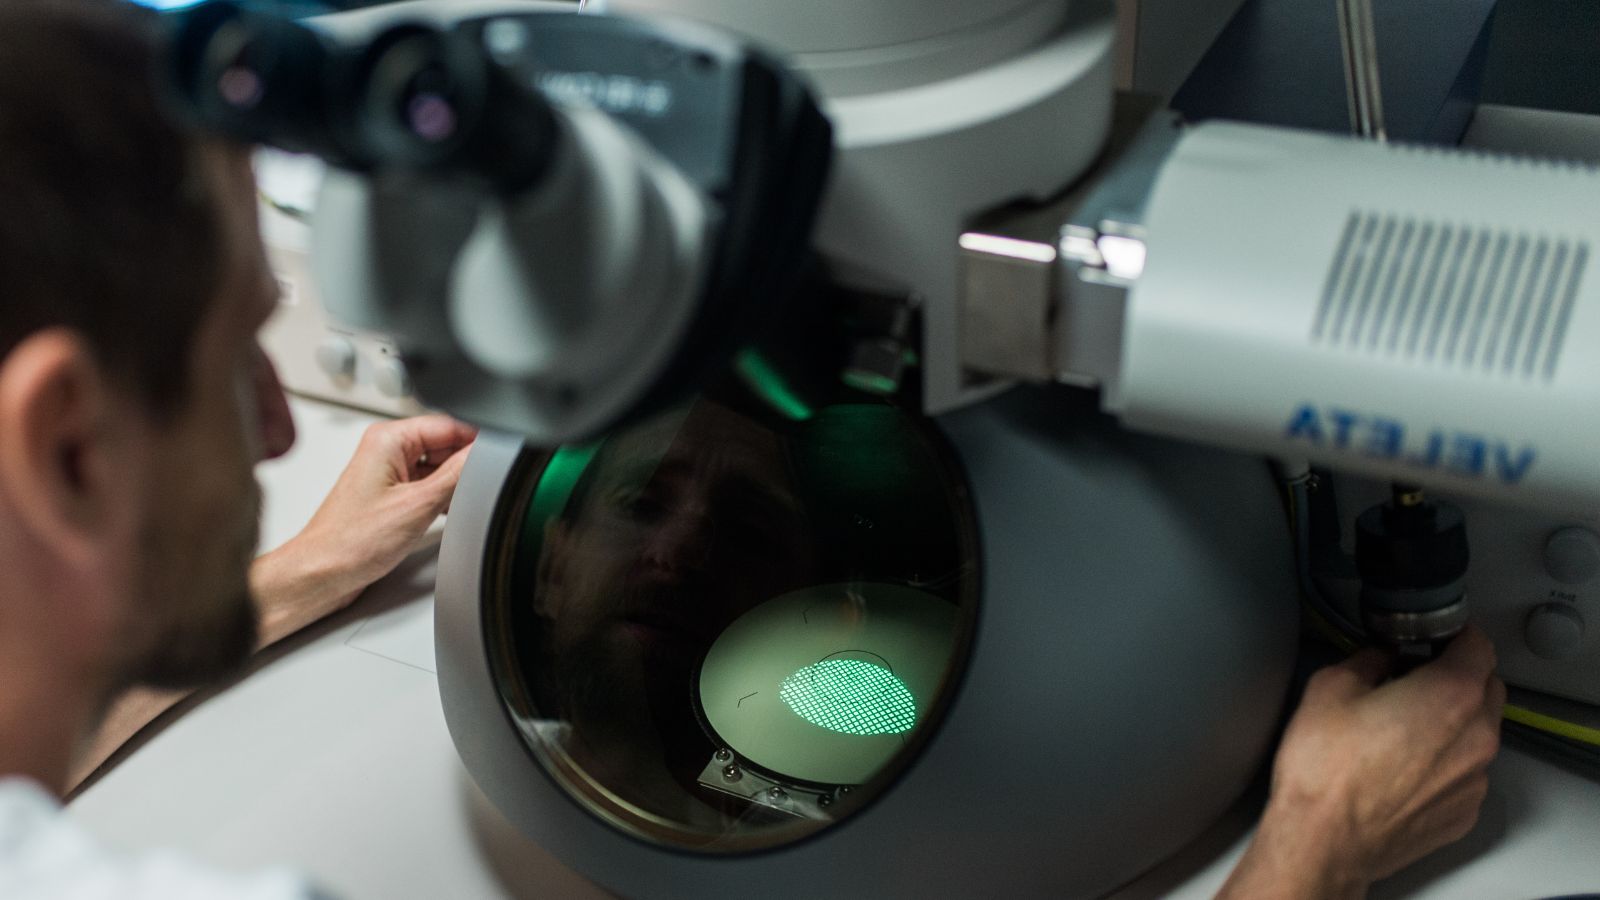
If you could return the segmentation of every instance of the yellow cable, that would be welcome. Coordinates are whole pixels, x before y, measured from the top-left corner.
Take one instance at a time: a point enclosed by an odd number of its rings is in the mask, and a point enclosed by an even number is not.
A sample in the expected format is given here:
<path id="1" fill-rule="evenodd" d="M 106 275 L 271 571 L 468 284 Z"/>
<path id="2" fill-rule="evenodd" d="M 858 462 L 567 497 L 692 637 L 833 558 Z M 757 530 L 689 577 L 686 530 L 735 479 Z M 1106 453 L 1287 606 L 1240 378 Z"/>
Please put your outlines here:
<path id="1" fill-rule="evenodd" d="M 1525 708 L 1507 704 L 1504 708 L 1504 718 L 1559 737 L 1595 746 L 1600 746 L 1600 729 L 1579 725 L 1536 712 Z"/>

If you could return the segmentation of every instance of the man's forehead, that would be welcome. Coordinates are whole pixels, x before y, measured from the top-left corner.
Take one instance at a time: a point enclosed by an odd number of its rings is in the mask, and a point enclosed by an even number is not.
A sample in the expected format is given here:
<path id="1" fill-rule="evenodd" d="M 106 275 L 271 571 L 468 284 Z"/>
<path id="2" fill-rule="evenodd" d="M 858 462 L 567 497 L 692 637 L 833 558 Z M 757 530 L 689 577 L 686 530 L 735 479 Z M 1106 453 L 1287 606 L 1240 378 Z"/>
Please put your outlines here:
<path id="1" fill-rule="evenodd" d="M 754 467 L 764 471 L 782 462 L 781 438 L 757 422 L 714 403 L 702 400 L 689 409 L 666 413 L 613 437 L 611 450 L 607 455 L 608 471 L 629 477 L 641 470 L 659 467 L 696 470 Z"/>
<path id="2" fill-rule="evenodd" d="M 243 145 L 212 139 L 202 140 L 198 153 L 200 170 L 221 230 L 220 248 L 224 264 L 224 305 L 247 307 L 239 313 L 268 312 L 276 296 L 276 281 L 267 262 L 261 239 L 255 179 L 250 150 Z"/>
<path id="3" fill-rule="evenodd" d="M 631 452 L 617 448 L 601 457 L 596 483 L 601 492 L 624 486 L 635 489 L 656 485 L 676 490 L 703 491 L 720 497 L 741 496 L 760 500 L 788 510 L 800 505 L 790 473 L 784 463 L 780 437 L 741 417 L 742 428 L 694 428 L 696 417 L 691 414 L 674 434 L 669 431 L 665 442 L 644 446 L 628 441 Z"/>

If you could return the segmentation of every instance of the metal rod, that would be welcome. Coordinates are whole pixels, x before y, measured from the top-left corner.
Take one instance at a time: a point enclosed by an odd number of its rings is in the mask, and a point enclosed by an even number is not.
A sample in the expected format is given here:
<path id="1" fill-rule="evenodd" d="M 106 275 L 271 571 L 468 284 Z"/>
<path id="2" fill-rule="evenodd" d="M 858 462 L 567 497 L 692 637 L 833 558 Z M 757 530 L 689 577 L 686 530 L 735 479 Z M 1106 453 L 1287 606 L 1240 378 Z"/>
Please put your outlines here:
<path id="1" fill-rule="evenodd" d="M 1336 0 L 1346 79 L 1347 97 L 1352 130 L 1360 136 L 1381 141 L 1387 140 L 1382 106 L 1381 85 L 1371 0 Z"/>

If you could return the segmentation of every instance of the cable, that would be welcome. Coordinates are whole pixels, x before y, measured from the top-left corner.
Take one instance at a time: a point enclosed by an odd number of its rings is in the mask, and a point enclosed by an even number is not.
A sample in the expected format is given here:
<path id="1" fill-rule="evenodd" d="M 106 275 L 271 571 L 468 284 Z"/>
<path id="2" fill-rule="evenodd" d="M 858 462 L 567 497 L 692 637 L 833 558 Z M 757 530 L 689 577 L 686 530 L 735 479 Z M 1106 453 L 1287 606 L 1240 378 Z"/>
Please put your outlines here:
<path id="1" fill-rule="evenodd" d="M 1310 493 L 1313 476 L 1307 472 L 1284 481 L 1296 557 L 1295 561 L 1297 577 L 1302 598 L 1316 615 L 1313 624 L 1332 627 L 1345 637 L 1341 640 L 1325 633 L 1335 645 L 1348 650 L 1365 635 L 1361 630 L 1333 606 L 1316 586 L 1311 573 Z"/>
<path id="2" fill-rule="evenodd" d="M 1600 752 L 1600 729 L 1585 726 L 1563 720 L 1522 707 L 1508 704 L 1504 707 L 1504 719 L 1567 740 L 1594 747 Z"/>
<path id="3" fill-rule="evenodd" d="M 1565 762 L 1589 768 L 1600 768 L 1600 751 L 1587 745 L 1577 744 L 1554 736 L 1546 732 L 1508 720 L 1502 732 L 1507 739 L 1531 749 L 1550 754 Z"/>

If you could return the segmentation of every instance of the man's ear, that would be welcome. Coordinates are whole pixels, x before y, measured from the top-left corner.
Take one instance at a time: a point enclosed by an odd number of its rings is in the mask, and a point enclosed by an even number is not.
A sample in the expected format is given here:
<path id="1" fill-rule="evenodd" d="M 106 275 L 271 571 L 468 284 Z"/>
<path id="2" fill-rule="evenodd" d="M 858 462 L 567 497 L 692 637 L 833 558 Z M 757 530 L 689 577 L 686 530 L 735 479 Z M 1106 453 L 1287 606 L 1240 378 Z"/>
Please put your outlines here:
<path id="1" fill-rule="evenodd" d="M 87 566 L 95 561 L 103 536 L 129 513 L 120 508 L 129 473 L 138 471 L 132 460 L 119 460 L 109 421 L 114 397 L 106 374 L 82 336 L 66 328 L 54 328 L 32 334 L 0 361 L 0 491 L 6 495 L 14 523 L 67 563 Z"/>

